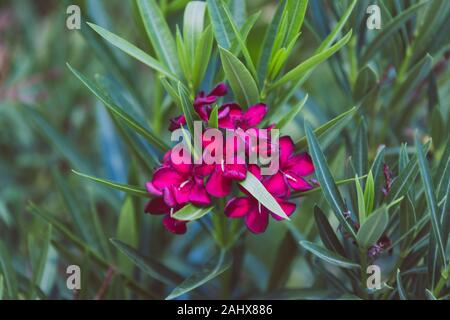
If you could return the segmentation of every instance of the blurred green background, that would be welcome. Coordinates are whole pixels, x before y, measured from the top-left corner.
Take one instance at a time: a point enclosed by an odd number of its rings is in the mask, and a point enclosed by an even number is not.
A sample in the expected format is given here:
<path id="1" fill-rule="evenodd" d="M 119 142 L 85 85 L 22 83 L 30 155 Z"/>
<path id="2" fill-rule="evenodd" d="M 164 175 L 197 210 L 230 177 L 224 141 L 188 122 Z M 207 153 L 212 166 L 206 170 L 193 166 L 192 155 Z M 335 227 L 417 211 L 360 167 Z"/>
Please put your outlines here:
<path id="1" fill-rule="evenodd" d="M 160 298 L 166 296 L 172 284 L 150 277 L 139 271 L 109 243 L 108 238 L 118 238 L 133 246 L 155 263 L 164 263 L 184 278 L 202 265 L 215 249 L 215 245 L 198 223 L 190 223 L 188 234 L 179 237 L 166 233 L 158 219 L 143 215 L 144 202 L 82 179 L 72 173 L 71 169 L 120 182 L 143 186 L 151 177 L 152 164 L 159 154 L 142 140 L 139 146 L 150 161 L 144 165 L 130 153 L 128 144 L 103 106 L 67 69 L 66 61 L 89 76 L 99 74 L 128 109 L 141 118 L 160 136 L 169 142 L 168 119 L 179 113 L 164 91 L 155 73 L 100 39 L 84 22 L 93 21 L 152 54 L 152 48 L 145 34 L 133 1 L 97 0 L 75 1 L 82 9 L 82 30 L 68 30 L 66 25 L 68 1 L 1 1 L 0 5 L 0 254 L 2 258 L 1 270 L 14 274 L 19 298 L 83 299 Z M 387 161 L 395 162 L 401 142 L 411 142 L 414 129 L 419 128 L 424 137 L 433 136 L 435 144 L 430 157 L 440 155 L 448 133 L 448 103 L 430 103 L 430 91 L 441 101 L 447 102 L 450 94 L 448 65 L 449 51 L 449 16 L 448 10 L 423 48 L 412 60 L 418 63 L 428 53 L 434 57 L 424 74 L 419 72 L 400 97 L 393 99 L 392 78 L 406 54 L 407 45 L 414 37 L 415 18 L 406 22 L 391 41 L 379 49 L 380 53 L 371 63 L 377 74 L 377 98 L 361 101 L 355 94 L 355 75 L 351 73 L 352 50 L 344 50 L 319 67 L 304 85 L 296 91 L 294 99 L 299 99 L 308 93 L 309 99 L 304 110 L 286 130 L 296 140 L 304 135 L 302 125 L 304 117 L 316 126 L 361 103 L 370 105 L 360 113 L 366 116 L 369 130 L 369 158 L 373 159 L 379 146 L 386 145 Z M 298 298 L 333 298 L 339 296 L 326 285 L 327 277 L 316 277 L 319 268 L 304 254 L 291 255 L 298 247 L 283 223 L 272 223 L 265 234 L 256 236 L 247 232 L 233 249 L 234 265 L 218 280 L 185 297 L 268 297 L 279 290 Z M 330 31 L 350 1 L 311 0 L 303 32 L 289 63 L 290 68 L 310 56 Z M 349 158 L 359 118 L 337 136 L 329 136 L 323 142 L 336 179 L 352 178 Z M 254 60 L 258 58 L 264 33 L 276 9 L 277 1 L 247 0 L 246 9 L 249 14 L 261 10 L 262 14 L 248 38 L 248 46 Z M 325 204 L 319 193 L 300 201 L 299 208 L 292 222 L 299 238 L 313 239 L 317 237 L 312 208 L 315 203 Z M 357 52 L 363 47 L 363 39 L 374 39 L 364 25 L 365 9 L 370 2 L 361 0 L 345 30 L 352 27 L 357 41 L 349 46 Z M 158 1 L 171 28 L 181 23 L 184 7 L 188 1 Z M 80 265 L 82 272 L 82 289 L 76 294 L 66 288 L 66 267 L 72 264 Z M 419 1 L 385 1 L 385 23 Z M 276 261 L 285 261 L 286 268 L 281 267 Z M 4 286 L 7 280 L 4 274 L 0 281 Z M 231 1 L 239 7 L 244 1 Z M 48 221 L 53 221 L 53 229 L 49 227 Z M 37 206 L 30 209 L 30 202 Z"/>

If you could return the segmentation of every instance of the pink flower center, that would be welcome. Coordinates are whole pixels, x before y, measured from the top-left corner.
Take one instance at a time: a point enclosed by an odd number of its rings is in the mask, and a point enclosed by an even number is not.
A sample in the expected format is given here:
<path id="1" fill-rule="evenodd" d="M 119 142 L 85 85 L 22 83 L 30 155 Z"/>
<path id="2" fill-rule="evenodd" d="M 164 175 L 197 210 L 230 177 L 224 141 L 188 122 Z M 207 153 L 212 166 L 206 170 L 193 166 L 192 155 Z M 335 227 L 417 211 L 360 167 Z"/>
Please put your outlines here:
<path id="1" fill-rule="evenodd" d="M 185 185 L 191 181 L 191 179 L 189 179 L 181 183 L 179 187 L 178 186 L 178 190 L 181 190 Z"/>
<path id="2" fill-rule="evenodd" d="M 281 173 L 286 176 L 286 178 L 295 181 L 293 182 L 297 182 L 297 179 L 286 173 L 280 170 Z"/>

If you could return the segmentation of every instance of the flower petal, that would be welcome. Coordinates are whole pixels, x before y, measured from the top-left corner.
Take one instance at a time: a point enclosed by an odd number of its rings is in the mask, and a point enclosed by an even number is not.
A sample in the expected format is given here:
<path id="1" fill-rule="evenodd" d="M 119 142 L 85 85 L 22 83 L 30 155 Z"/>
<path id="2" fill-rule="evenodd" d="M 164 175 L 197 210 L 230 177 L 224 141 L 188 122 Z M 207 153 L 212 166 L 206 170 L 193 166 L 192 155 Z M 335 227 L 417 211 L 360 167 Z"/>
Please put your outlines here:
<path id="1" fill-rule="evenodd" d="M 200 94 L 195 98 L 194 103 L 194 107 L 198 113 L 198 109 L 203 106 L 210 105 L 216 101 L 217 100 L 216 96 L 210 96 L 212 95 L 206 96 Z"/>
<path id="2" fill-rule="evenodd" d="M 314 171 L 314 166 L 311 158 L 307 152 L 296 155 L 295 155 L 289 158 L 286 166 L 286 170 L 292 171 L 296 173 L 297 175 L 302 176 L 307 176 L 313 173 Z"/>
<path id="3" fill-rule="evenodd" d="M 175 196 L 175 190 L 176 186 L 172 186 L 164 188 L 163 193 L 163 198 L 165 203 L 170 207 L 174 207 L 178 204 L 177 203 Z"/>
<path id="4" fill-rule="evenodd" d="M 254 164 L 249 164 L 248 167 L 248 171 L 252 173 L 257 179 L 261 181 L 262 179 L 261 171 L 260 167 Z"/>
<path id="5" fill-rule="evenodd" d="M 159 215 L 160 214 L 165 214 L 170 212 L 170 209 L 161 197 L 158 197 L 151 200 L 146 204 L 145 211 L 147 213 Z"/>
<path id="6" fill-rule="evenodd" d="M 280 164 L 282 168 L 283 167 L 288 163 L 288 159 L 292 156 L 295 151 L 295 147 L 293 142 L 291 138 L 288 136 L 282 136 L 284 137 L 280 137 L 279 142 Z"/>
<path id="7" fill-rule="evenodd" d="M 205 177 L 211 174 L 215 168 L 217 166 L 214 164 L 206 164 L 204 163 L 200 165 L 195 165 L 194 170 L 194 175 L 200 177 Z"/>
<path id="8" fill-rule="evenodd" d="M 151 181 L 146 183 L 146 188 L 149 193 L 156 196 L 160 196 L 162 195 L 162 191 L 154 186 L 154 185 Z"/>
<path id="9" fill-rule="evenodd" d="M 242 217 L 246 215 L 252 210 L 256 209 L 255 206 L 257 203 L 253 200 L 248 197 L 236 197 L 229 200 L 225 207 L 225 215 L 231 218 L 237 218 Z"/>
<path id="10" fill-rule="evenodd" d="M 245 218 L 245 222 L 248 229 L 252 232 L 256 234 L 257 234 L 261 233 L 265 231 L 268 225 L 268 218 L 269 216 L 266 210 L 261 210 L 261 212 L 259 212 L 257 208 L 252 207 L 252 210 L 249 211 Z"/>
<path id="11" fill-rule="evenodd" d="M 296 207 L 296 204 L 291 202 L 286 201 L 279 199 L 277 199 L 277 201 L 280 205 L 283 210 L 288 217 L 292 215 L 295 211 Z M 272 217 L 276 220 L 279 221 L 284 220 L 283 218 L 271 212 L 270 212 Z"/>
<path id="12" fill-rule="evenodd" d="M 224 177 L 220 171 L 220 170 L 215 169 L 211 175 L 208 180 L 206 184 L 206 189 L 210 195 L 214 196 L 215 197 L 222 197 L 226 196 L 230 193 L 231 189 L 232 181 L 229 179 Z"/>
<path id="13" fill-rule="evenodd" d="M 189 195 L 189 201 L 195 205 L 200 206 L 205 206 L 210 204 L 211 200 L 205 189 L 205 188 L 202 184 L 198 184 L 196 183 L 192 189 Z"/>
<path id="14" fill-rule="evenodd" d="M 209 94 L 209 95 L 216 96 L 225 96 L 227 93 L 228 89 L 225 83 L 223 82 L 221 82 L 214 88 L 212 90 Z"/>
<path id="15" fill-rule="evenodd" d="M 173 131 L 180 128 L 182 126 L 186 124 L 186 119 L 184 115 L 180 115 L 180 116 L 175 117 L 171 119 L 170 120 L 169 131 Z"/>
<path id="16" fill-rule="evenodd" d="M 284 175 L 280 172 L 277 173 L 267 178 L 263 183 L 266 188 L 273 196 L 282 198 L 287 196 L 289 192 L 289 189 L 286 183 L 286 181 Z"/>
<path id="17" fill-rule="evenodd" d="M 183 234 L 187 232 L 186 222 L 184 221 L 177 220 L 173 218 L 168 214 L 163 218 L 163 224 L 166 229 L 172 233 L 177 234 Z"/>
<path id="18" fill-rule="evenodd" d="M 313 188 L 309 183 L 299 176 L 294 172 L 291 171 L 287 171 L 285 175 L 286 179 L 287 182 L 292 189 L 300 191 L 305 191 L 309 190 Z"/>
<path id="19" fill-rule="evenodd" d="M 268 109 L 266 105 L 264 104 L 256 104 L 252 106 L 251 106 L 244 112 L 243 117 L 244 120 L 249 127 L 252 127 L 257 125 L 261 123 L 267 113 Z"/>
<path id="20" fill-rule="evenodd" d="M 189 180 L 190 181 L 185 182 L 179 186 L 174 186 L 172 189 L 175 196 L 176 202 L 179 204 L 184 204 L 190 201 L 189 200 L 189 199 L 191 191 L 194 186 L 194 182 Z"/>
<path id="21" fill-rule="evenodd" d="M 147 184 L 147 189 L 150 191 L 155 189 L 161 191 L 166 187 L 173 185 L 180 185 L 183 181 L 183 176 L 179 173 L 168 167 L 160 167 L 154 172 L 152 182 L 151 180 L 151 185 Z"/>
<path id="22" fill-rule="evenodd" d="M 220 167 L 223 173 L 223 176 L 230 179 L 241 181 L 245 179 L 246 177 L 247 172 L 247 168 L 245 164 L 241 164 L 237 163 L 237 159 L 234 160 L 235 164 L 222 164 L 224 165 Z"/>
<path id="23" fill-rule="evenodd" d="M 218 124 L 219 128 L 228 129 L 235 129 L 237 121 L 239 121 L 242 117 L 242 110 L 239 105 L 238 105 L 234 103 L 228 103 L 221 106 L 218 111 L 221 116 L 219 119 Z M 229 110 L 226 113 L 225 110 Z"/>

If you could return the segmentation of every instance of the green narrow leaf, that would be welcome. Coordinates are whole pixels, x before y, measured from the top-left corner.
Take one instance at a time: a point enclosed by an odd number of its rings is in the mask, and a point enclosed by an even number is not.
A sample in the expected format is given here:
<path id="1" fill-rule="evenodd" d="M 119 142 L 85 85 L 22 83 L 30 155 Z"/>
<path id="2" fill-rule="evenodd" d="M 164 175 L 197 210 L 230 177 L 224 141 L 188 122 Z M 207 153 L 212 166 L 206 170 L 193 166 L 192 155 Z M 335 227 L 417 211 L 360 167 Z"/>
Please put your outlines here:
<path id="1" fill-rule="evenodd" d="M 108 180 L 99 178 L 78 172 L 74 170 L 72 170 L 72 172 L 79 176 L 86 178 L 93 181 L 104 185 L 117 190 L 122 191 L 133 196 L 144 197 L 148 198 L 149 197 L 149 193 L 147 192 L 145 188 L 118 183 Z"/>
<path id="2" fill-rule="evenodd" d="M 429 74 L 433 65 L 433 59 L 431 55 L 427 54 L 424 58 L 417 63 L 400 83 L 398 87 L 395 91 L 387 109 L 388 111 L 392 107 L 397 109 L 395 110 L 403 110 L 407 102 L 404 97 L 409 95 L 416 90 L 417 86 L 424 81 Z M 401 122 L 408 118 L 407 117 L 401 116 L 397 116 L 399 122 Z"/>
<path id="3" fill-rule="evenodd" d="M 42 219 L 53 226 L 53 228 L 62 234 L 82 252 L 89 256 L 97 265 L 106 269 L 115 264 L 114 262 L 106 260 L 100 255 L 89 245 L 74 234 L 64 225 L 47 212 L 42 210 L 32 203 L 31 202 L 27 209 L 29 212 Z M 131 278 L 124 274 L 122 270 L 118 267 L 117 271 L 125 281 L 126 286 L 130 288 L 143 297 L 154 299 L 158 299 L 158 296 L 144 289 Z M 66 248 L 56 241 L 52 241 L 52 245 L 60 251 L 67 252 Z"/>
<path id="4" fill-rule="evenodd" d="M 44 240 L 40 252 L 38 259 L 33 263 L 32 284 L 31 293 L 30 295 L 31 299 L 34 299 L 34 286 L 40 286 L 44 273 L 45 266 L 48 258 L 48 253 L 51 242 L 52 232 L 52 227 L 49 223 L 44 233 Z M 1 301 L 1 296 L 0 299 Z"/>
<path id="5" fill-rule="evenodd" d="M 400 271 L 401 270 L 397 269 L 396 280 L 397 278 L 397 287 L 400 299 L 403 300 L 408 300 L 407 295 L 402 283 Z"/>
<path id="6" fill-rule="evenodd" d="M 373 174 L 374 182 L 374 186 L 375 190 L 381 190 L 382 188 L 383 181 L 382 170 L 386 148 L 383 144 L 378 149 L 374 161 L 373 161 L 371 169 L 370 169 Z M 382 194 L 381 192 L 377 192 L 376 194 L 375 192 L 374 205 L 378 200 L 380 197 L 381 199 Z"/>
<path id="7" fill-rule="evenodd" d="M 335 26 L 332 31 L 321 44 L 315 52 L 315 54 L 318 54 L 329 48 L 331 44 L 335 41 L 343 28 L 346 24 L 358 0 L 353 0 L 352 2 L 336 25 Z M 281 104 L 283 104 L 290 99 L 300 85 L 306 81 L 312 72 L 311 70 L 299 79 L 293 82 L 289 87 L 287 92 L 281 100 Z"/>
<path id="8" fill-rule="evenodd" d="M 409 161 L 410 161 L 408 153 L 406 147 L 407 149 L 407 144 L 405 143 L 403 144 L 402 144 L 399 155 L 399 171 L 401 171 L 405 169 Z"/>
<path id="9" fill-rule="evenodd" d="M 261 11 L 258 11 L 247 18 L 247 19 L 240 29 L 241 38 L 245 43 L 247 39 L 250 32 L 261 14 Z M 240 47 L 239 43 L 236 38 L 234 40 L 229 51 L 236 55 L 238 55 L 240 51 Z"/>
<path id="10" fill-rule="evenodd" d="M 0 272 L 0 300 L 3 300 L 4 292 L 4 279 L 2 274 Z"/>
<path id="11" fill-rule="evenodd" d="M 79 201 L 76 197 L 67 186 L 67 183 L 61 175 L 58 170 L 52 170 L 52 174 L 56 185 L 56 187 L 60 194 L 63 202 L 75 225 L 77 231 L 82 237 L 85 241 L 93 245 L 94 245 L 95 241 L 92 237 L 92 231 L 93 229 L 89 222 L 93 222 L 85 216 L 82 208 L 80 208 Z"/>
<path id="12" fill-rule="evenodd" d="M 258 67 L 258 83 L 262 86 L 267 76 L 269 64 L 272 57 L 275 39 L 279 33 L 279 31 L 283 15 L 286 5 L 286 0 L 282 0 L 279 4 L 272 20 L 266 33 L 263 43 L 262 49 L 259 60 Z"/>
<path id="13" fill-rule="evenodd" d="M 191 221 L 196 220 L 201 218 L 210 212 L 214 208 L 212 207 L 197 207 L 191 204 L 188 204 L 173 214 L 172 217 L 178 220 L 185 221 Z"/>
<path id="14" fill-rule="evenodd" d="M 219 46 L 228 50 L 231 48 L 232 43 L 234 39 L 234 34 L 229 20 L 224 17 L 226 16 L 223 11 L 222 0 L 207 0 L 208 11 L 210 16 L 211 23 L 212 23 L 216 39 Z"/>
<path id="15" fill-rule="evenodd" d="M 373 177 L 372 172 L 372 170 L 370 170 L 367 177 L 366 182 L 364 193 L 364 197 L 365 209 L 366 214 L 368 217 L 371 213 L 373 209 L 375 196 L 375 186 Z"/>
<path id="16" fill-rule="evenodd" d="M 235 96 L 240 105 L 249 107 L 259 102 L 259 94 L 257 86 L 253 78 L 250 73 L 241 61 L 236 57 L 232 53 L 225 49 L 220 47 L 219 49 L 224 71 L 232 89 Z"/>
<path id="17" fill-rule="evenodd" d="M 437 171 L 436 176 L 439 180 L 437 185 L 437 189 L 438 200 L 441 201 L 445 198 L 445 202 L 441 205 L 442 207 L 440 216 L 443 229 L 443 242 L 447 243 L 450 231 L 450 137 L 447 142 L 446 148 L 441 158 L 441 163 L 440 163 Z"/>
<path id="18" fill-rule="evenodd" d="M 51 125 L 43 115 L 32 108 L 27 108 L 27 115 L 30 116 L 31 120 L 30 122 L 34 123 L 38 132 L 53 145 L 56 150 L 69 161 L 71 165 L 81 170 L 89 172 L 92 170 L 89 164 L 88 166 L 89 161 L 80 155 L 70 140 L 69 140 L 58 131 L 58 129 Z"/>
<path id="19" fill-rule="evenodd" d="M 285 283 L 288 279 L 293 264 L 296 259 L 294 252 L 298 252 L 298 243 L 290 231 L 287 231 L 285 234 L 278 247 L 277 253 L 271 269 L 270 276 L 267 288 L 267 292 L 272 292 L 278 289 L 281 289 Z"/>
<path id="20" fill-rule="evenodd" d="M 378 241 L 383 234 L 389 222 L 389 218 L 386 206 L 384 204 L 383 206 L 374 211 L 361 226 L 357 234 L 357 241 L 361 248 L 367 249 Z"/>
<path id="21" fill-rule="evenodd" d="M 290 81 L 295 81 L 299 79 L 307 73 L 319 65 L 319 64 L 327 59 L 344 46 L 350 39 L 352 35 L 352 31 L 349 31 L 346 35 L 335 44 L 329 48 L 317 54 L 303 62 L 299 65 L 287 73 L 280 79 L 273 84 L 271 88 L 272 89 L 282 85 Z"/>
<path id="22" fill-rule="evenodd" d="M 294 198 L 311 195 L 320 191 L 322 191 L 322 189 L 321 187 L 317 187 L 306 191 L 297 191 L 293 192 L 291 197 Z M 336 186 L 339 186 L 349 184 L 355 181 L 355 178 L 351 178 L 349 179 L 345 179 L 336 181 Z M 365 177 L 363 177 L 358 178 L 361 179 Z"/>
<path id="23" fill-rule="evenodd" d="M 138 243 L 138 234 L 136 216 L 133 200 L 130 196 L 127 196 L 120 211 L 116 234 L 117 239 L 124 242 L 129 244 L 134 247 L 137 247 Z M 133 266 L 130 261 L 121 255 L 118 258 L 118 262 L 122 267 L 124 271 L 131 275 Z"/>
<path id="24" fill-rule="evenodd" d="M 175 272 L 158 262 L 154 260 L 147 257 L 143 257 L 140 253 L 133 248 L 127 244 L 117 239 L 112 238 L 110 240 L 113 245 L 122 253 L 127 257 L 140 269 L 151 277 L 160 281 L 165 284 L 170 285 L 170 286 L 176 284 L 182 280 L 181 276 Z"/>
<path id="25" fill-rule="evenodd" d="M 345 258 L 318 245 L 308 241 L 301 241 L 300 244 L 307 250 L 319 258 L 329 263 L 340 267 L 349 269 L 352 268 L 360 268 L 359 265 Z"/>
<path id="26" fill-rule="evenodd" d="M 179 285 L 167 296 L 166 300 L 170 300 L 180 296 L 189 292 L 201 286 L 210 281 L 221 274 L 225 271 L 230 267 L 232 263 L 232 259 L 230 254 L 223 250 L 219 254 L 215 256 L 200 270 L 196 272 L 192 275 L 186 279 Z"/>
<path id="27" fill-rule="evenodd" d="M 188 93 L 183 87 L 182 83 L 178 81 L 178 94 L 180 98 L 180 102 L 182 111 L 185 116 L 187 125 L 190 133 L 193 138 L 194 136 L 194 120 L 193 115 L 194 113 L 191 100 Z"/>
<path id="28" fill-rule="evenodd" d="M 447 141 L 445 150 L 441 157 L 441 159 L 435 175 L 435 180 L 437 180 L 436 187 L 437 195 L 439 200 L 440 200 L 449 194 L 448 190 L 450 182 L 450 136 Z"/>
<path id="29" fill-rule="evenodd" d="M 300 31 L 304 20 L 308 4 L 308 0 L 288 0 L 287 6 L 288 18 L 288 25 L 287 27 L 288 33 L 286 34 L 285 43 L 290 43 L 294 39 L 295 39 L 297 35 Z"/>
<path id="30" fill-rule="evenodd" d="M 400 208 L 400 236 L 402 239 L 400 243 L 400 249 L 402 257 L 406 255 L 411 244 L 414 239 L 414 233 L 410 232 L 416 223 L 415 214 L 415 209 L 413 204 L 409 196 L 406 196 L 402 201 Z"/>
<path id="31" fill-rule="evenodd" d="M 428 289 L 427 290 L 426 288 L 425 293 L 427 297 L 427 300 L 438 300 L 436 296 L 433 293 L 433 292 Z"/>
<path id="32" fill-rule="evenodd" d="M 305 96 L 299 103 L 292 107 L 290 111 L 276 124 L 276 128 L 281 129 L 282 129 L 295 118 L 298 113 L 302 110 L 309 96 L 306 94 Z"/>
<path id="33" fill-rule="evenodd" d="M 156 71 L 157 71 L 174 80 L 177 80 L 177 78 L 172 71 L 169 70 L 155 59 L 146 53 L 142 50 L 122 38 L 99 26 L 92 23 L 86 22 L 90 27 L 102 37 L 113 45 Z"/>
<path id="34" fill-rule="evenodd" d="M 360 182 L 358 178 L 358 174 L 355 177 L 355 183 L 357 194 L 358 213 L 359 221 L 360 225 L 362 225 L 366 219 L 367 215 L 368 215 L 366 211 L 366 205 L 364 196 L 362 188 Z"/>
<path id="35" fill-rule="evenodd" d="M 371 58 L 378 52 L 379 52 L 382 47 L 387 45 L 387 41 L 393 36 L 397 33 L 397 32 L 404 24 L 406 22 L 416 14 L 420 8 L 424 6 L 429 1 L 424 1 L 411 6 L 407 9 L 401 12 L 400 14 L 383 26 L 382 30 L 378 31 L 374 39 L 370 42 L 365 51 L 364 51 L 360 60 L 360 65 L 364 65 L 368 63 Z"/>
<path id="36" fill-rule="evenodd" d="M 138 8 L 140 12 L 145 29 L 159 60 L 164 62 L 164 65 L 168 67 L 174 75 L 179 74 L 179 69 L 175 42 L 163 14 L 162 13 L 155 0 L 137 0 Z"/>
<path id="37" fill-rule="evenodd" d="M 314 208 L 314 214 L 315 220 L 319 233 L 321 239 L 326 248 L 333 252 L 337 253 L 343 257 L 347 256 L 346 255 L 344 248 L 338 238 L 336 234 L 330 224 L 327 218 L 321 209 L 316 205 Z"/>
<path id="38" fill-rule="evenodd" d="M 226 18 L 227 18 L 237 41 L 240 47 L 246 62 L 247 66 L 250 70 L 251 74 L 256 77 L 256 70 L 252 59 L 246 45 L 245 41 L 244 41 L 238 28 L 234 22 L 230 12 L 229 11 L 227 7 L 223 4 L 222 4 Z"/>
<path id="39" fill-rule="evenodd" d="M 167 78 L 163 77 L 160 77 L 160 80 L 162 85 L 171 98 L 177 105 L 181 105 L 181 99 L 179 95 L 178 94 L 178 90 L 172 86 L 170 82 Z"/>
<path id="40" fill-rule="evenodd" d="M 391 189 L 386 199 L 386 203 L 390 203 L 406 194 L 410 188 L 412 184 L 411 182 L 415 180 L 419 172 L 417 169 L 418 164 L 417 161 L 417 156 L 414 156 L 408 163 L 404 170 L 403 169 L 395 179 L 392 184 Z M 430 145 L 430 141 L 425 144 L 423 148 L 424 152 L 428 150 Z"/>
<path id="41" fill-rule="evenodd" d="M 197 47 L 197 44 L 201 38 L 204 26 L 205 15 L 206 7 L 206 3 L 201 1 L 190 1 L 187 5 L 184 12 L 183 25 L 183 32 L 185 41 L 191 58 L 195 56 L 195 52 Z"/>
<path id="42" fill-rule="evenodd" d="M 16 299 L 18 296 L 18 286 L 16 273 L 13 267 L 12 263 L 12 259 L 10 254 L 5 245 L 4 240 L 0 240 L 0 270 L 4 277 L 8 294 L 8 299 Z"/>
<path id="43" fill-rule="evenodd" d="M 362 118 L 358 127 L 356 139 L 354 146 L 354 161 L 356 173 L 360 176 L 364 176 L 367 172 L 368 162 L 368 146 L 367 127 L 364 118 Z"/>
<path id="44" fill-rule="evenodd" d="M 192 65 L 190 62 L 191 59 L 187 50 L 185 42 L 182 37 L 181 32 L 177 24 L 176 29 L 176 40 L 177 52 L 180 65 L 181 68 L 185 77 L 188 82 L 191 82 L 193 77 Z"/>
<path id="45" fill-rule="evenodd" d="M 218 128 L 218 112 L 219 106 L 217 105 L 216 104 L 211 112 L 210 117 L 208 123 L 209 127 L 212 128 Z"/>
<path id="46" fill-rule="evenodd" d="M 334 128 L 349 121 L 354 115 L 358 109 L 357 107 L 354 107 L 349 110 L 343 113 L 324 124 L 315 129 L 314 132 L 317 138 L 321 138 L 325 134 L 330 131 Z M 295 143 L 295 147 L 296 151 L 304 149 L 307 145 L 307 140 L 306 136 Z"/>
<path id="47" fill-rule="evenodd" d="M 111 112 L 125 121 L 125 123 L 138 133 L 148 140 L 151 144 L 159 149 L 164 152 L 168 149 L 168 146 L 154 134 L 147 129 L 142 126 L 139 122 L 121 108 L 115 105 L 109 97 L 94 83 L 76 70 L 72 68 L 68 63 L 67 65 L 68 67 L 77 78 L 96 96 L 100 99 Z"/>
<path id="48" fill-rule="evenodd" d="M 373 70 L 371 66 L 367 65 L 360 70 L 356 79 L 353 91 L 353 100 L 356 102 L 362 101 L 364 97 L 366 97 L 371 91 L 378 82 L 379 81 L 377 73 Z"/>
<path id="49" fill-rule="evenodd" d="M 278 216 L 284 219 L 290 220 L 290 218 L 286 215 L 284 211 L 279 204 L 275 199 L 264 186 L 251 172 L 247 172 L 247 175 L 245 180 L 238 183 L 245 189 L 266 208 Z"/>
<path id="50" fill-rule="evenodd" d="M 194 61 L 193 84 L 194 90 L 197 90 L 206 73 L 209 62 L 210 61 L 213 44 L 213 33 L 212 29 L 209 25 L 201 36 L 198 42 L 196 49 L 196 53 Z"/>
<path id="51" fill-rule="evenodd" d="M 344 215 L 345 208 L 344 203 L 329 169 L 324 155 L 310 125 L 305 120 L 305 130 L 311 156 L 314 164 L 316 176 L 321 186 L 325 198 L 335 214 L 338 220 L 351 235 L 356 238 L 356 234 L 353 228 L 347 220 L 347 219 Z"/>
<path id="52" fill-rule="evenodd" d="M 436 197 L 431 179 L 428 165 L 424 154 L 422 145 L 420 141 L 417 132 L 415 138 L 416 150 L 418 158 L 420 172 L 424 186 L 426 198 L 428 206 L 434 239 L 436 243 L 438 250 L 440 261 L 443 265 L 443 269 L 446 267 L 445 248 L 443 243 L 441 229 L 441 225 L 439 217 L 438 208 Z"/>

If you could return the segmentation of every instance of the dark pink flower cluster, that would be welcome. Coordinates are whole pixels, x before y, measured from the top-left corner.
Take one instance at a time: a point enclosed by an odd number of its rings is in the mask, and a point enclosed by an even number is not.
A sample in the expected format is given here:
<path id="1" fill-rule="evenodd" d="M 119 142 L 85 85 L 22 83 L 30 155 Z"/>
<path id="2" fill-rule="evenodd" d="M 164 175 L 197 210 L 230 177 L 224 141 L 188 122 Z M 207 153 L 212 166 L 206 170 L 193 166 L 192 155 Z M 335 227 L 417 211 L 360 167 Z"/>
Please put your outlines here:
<path id="1" fill-rule="evenodd" d="M 311 159 L 307 153 L 295 154 L 294 144 L 290 137 L 284 136 L 279 139 L 279 170 L 276 174 L 269 176 L 262 176 L 258 165 L 236 161 L 232 164 L 225 163 L 217 164 L 207 164 L 203 161 L 199 164 L 175 164 L 171 159 L 171 149 L 166 153 L 163 159 L 162 164 L 154 173 L 152 180 L 146 183 L 146 188 L 153 198 L 149 201 L 145 209 L 147 213 L 164 215 L 163 222 L 166 229 L 175 234 L 182 234 L 186 232 L 187 222 L 173 218 L 174 213 L 189 203 L 198 206 L 209 206 L 213 204 L 214 198 L 223 198 L 231 195 L 233 184 L 244 180 L 249 172 L 259 179 L 280 205 L 287 216 L 292 215 L 297 205 L 289 200 L 292 190 L 299 191 L 309 190 L 313 186 L 303 178 L 312 174 L 314 169 Z M 283 219 L 266 208 L 255 198 L 243 188 L 239 186 L 242 196 L 233 196 L 227 203 L 225 207 L 225 215 L 231 218 L 244 218 L 247 228 L 254 233 L 260 233 L 266 230 L 270 216 L 277 220 Z M 255 104 L 244 111 L 237 103 L 224 103 L 218 109 L 218 125 L 220 129 L 234 130 L 239 128 L 245 130 L 254 128 L 257 135 L 260 135 L 257 126 L 261 124 L 267 112 L 267 106 L 263 104 Z M 195 99 L 193 106 L 198 116 L 203 121 L 206 128 L 212 111 L 219 98 L 227 94 L 227 86 L 221 82 L 208 95 L 201 91 Z M 169 130 L 173 131 L 186 124 L 186 118 L 182 115 L 171 119 Z M 214 142 L 202 141 L 204 146 Z"/>

